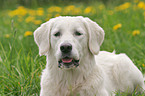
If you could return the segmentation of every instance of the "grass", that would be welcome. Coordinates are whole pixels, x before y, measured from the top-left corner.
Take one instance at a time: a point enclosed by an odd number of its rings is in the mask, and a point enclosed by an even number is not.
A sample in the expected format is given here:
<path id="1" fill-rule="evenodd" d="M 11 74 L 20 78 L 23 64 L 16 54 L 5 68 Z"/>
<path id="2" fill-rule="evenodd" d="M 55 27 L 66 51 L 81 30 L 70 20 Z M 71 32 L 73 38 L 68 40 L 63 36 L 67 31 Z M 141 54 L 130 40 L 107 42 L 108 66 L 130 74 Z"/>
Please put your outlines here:
<path id="1" fill-rule="evenodd" d="M 116 49 L 116 53 L 126 53 L 133 61 L 138 68 L 145 74 L 145 39 L 144 41 L 145 35 L 145 16 L 144 9 L 138 5 L 140 1 L 136 2 L 131 1 L 129 7 L 125 9 L 121 10 L 117 10 L 116 7 L 119 7 L 118 3 L 112 4 L 103 5 L 100 1 L 93 4 L 87 5 L 82 3 L 80 4 L 75 4 L 71 11 L 66 13 L 61 11 L 62 12 L 47 12 L 47 8 L 50 8 L 50 6 L 43 6 L 43 10 L 44 12 L 42 16 L 34 15 L 35 19 L 41 21 L 36 24 L 34 20 L 29 21 L 31 22 L 26 22 L 26 18 L 30 16 L 30 14 L 25 14 L 27 15 L 22 16 L 18 14 L 12 17 L 8 15 L 8 13 L 18 8 L 15 7 L 10 10 L 1 10 L 0 13 L 0 50 L 0 71 L 1 69 L 0 76 L 0 96 L 38 96 L 40 92 L 40 78 L 42 70 L 45 68 L 46 61 L 45 60 L 45 56 L 40 57 L 38 54 L 38 49 L 35 43 L 34 44 L 34 39 L 32 34 L 24 36 L 25 32 L 28 31 L 33 32 L 41 23 L 46 22 L 46 18 L 49 19 L 56 16 L 61 15 L 69 15 L 73 16 L 80 15 L 91 18 L 92 20 L 97 22 L 105 31 L 105 39 L 103 45 L 101 46 L 101 50 L 105 50 L 111 52 Z M 92 10 L 96 10 L 88 13 L 84 13 L 84 10 L 88 7 L 86 6 L 91 6 Z M 145 94 L 142 94 L 134 92 L 131 96 L 144 96 Z M 118 24 L 120 24 L 123 26 L 113 31 L 113 27 Z M 60 7 L 63 11 L 67 10 L 66 5 L 62 5 L 58 7 Z M 118 92 L 116 96 L 125 96 L 127 95 Z M 132 35 L 136 29 L 140 32 L 134 35 Z M 81 11 L 77 13 L 76 10 L 80 9 Z M 32 10 L 38 10 L 36 7 Z M 48 16 L 49 13 L 52 16 Z M 27 7 L 27 11 L 29 10 Z"/>

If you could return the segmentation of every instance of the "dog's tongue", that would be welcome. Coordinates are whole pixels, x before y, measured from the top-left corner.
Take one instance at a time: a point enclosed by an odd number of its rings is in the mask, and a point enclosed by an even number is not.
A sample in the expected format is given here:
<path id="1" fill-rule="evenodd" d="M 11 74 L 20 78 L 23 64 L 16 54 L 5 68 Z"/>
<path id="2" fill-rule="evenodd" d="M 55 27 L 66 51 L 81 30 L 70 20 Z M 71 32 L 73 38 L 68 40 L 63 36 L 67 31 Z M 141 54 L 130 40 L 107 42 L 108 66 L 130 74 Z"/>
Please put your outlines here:
<path id="1" fill-rule="evenodd" d="M 62 59 L 63 64 L 64 63 L 68 63 L 72 62 L 73 59 L 71 58 L 66 58 Z"/>

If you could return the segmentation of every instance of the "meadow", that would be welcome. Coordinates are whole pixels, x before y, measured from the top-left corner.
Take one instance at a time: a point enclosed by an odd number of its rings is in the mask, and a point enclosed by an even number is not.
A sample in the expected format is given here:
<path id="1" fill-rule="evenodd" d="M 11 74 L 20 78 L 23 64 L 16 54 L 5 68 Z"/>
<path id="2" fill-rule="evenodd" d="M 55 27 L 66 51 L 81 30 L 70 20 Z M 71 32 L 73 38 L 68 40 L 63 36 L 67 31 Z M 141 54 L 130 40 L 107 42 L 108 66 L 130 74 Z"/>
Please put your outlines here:
<path id="1" fill-rule="evenodd" d="M 4 10 L 0 10 L 0 69 L 0 96 L 39 96 L 40 90 L 40 79 L 42 70 L 45 68 L 46 60 L 45 56 L 40 57 L 38 53 L 38 49 L 34 41 L 33 34 L 34 30 L 42 24 L 52 18 L 60 16 L 81 16 L 88 17 L 99 24 L 103 28 L 105 32 L 105 39 L 103 45 L 101 46 L 101 50 L 105 50 L 111 52 L 116 51 L 116 54 L 122 53 L 126 53 L 131 59 L 138 68 L 145 74 L 145 2 L 140 0 L 132 0 L 132 1 L 120 3 L 113 3 L 105 4 L 99 1 L 94 3 L 89 4 L 79 3 L 74 3 L 69 5 L 65 4 L 57 5 L 57 6 L 52 4 L 47 6 L 39 7 L 39 6 L 32 8 L 27 7 L 18 5 L 12 8 L 8 8 Z M 134 92 L 131 96 L 145 96 L 145 94 L 142 94 Z M 125 96 L 127 95 L 118 92 L 116 96 Z"/>

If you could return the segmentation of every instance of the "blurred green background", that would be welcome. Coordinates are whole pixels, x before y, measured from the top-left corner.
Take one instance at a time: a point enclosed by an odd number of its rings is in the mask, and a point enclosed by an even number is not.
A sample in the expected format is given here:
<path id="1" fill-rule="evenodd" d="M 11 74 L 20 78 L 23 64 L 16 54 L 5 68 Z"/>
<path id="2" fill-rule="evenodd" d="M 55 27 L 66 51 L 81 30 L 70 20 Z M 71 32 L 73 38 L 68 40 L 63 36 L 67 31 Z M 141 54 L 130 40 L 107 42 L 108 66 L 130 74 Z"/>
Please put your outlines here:
<path id="1" fill-rule="evenodd" d="M 127 1 L 134 1 L 132 0 L 0 0 L 1 1 L 0 6 L 1 9 L 12 8 L 16 7 L 17 6 L 25 6 L 31 8 L 37 7 L 41 7 L 51 5 L 64 5 L 73 4 L 80 3 L 87 4 L 91 4 L 95 3 L 100 2 L 106 5 L 111 4 L 120 4 Z"/>

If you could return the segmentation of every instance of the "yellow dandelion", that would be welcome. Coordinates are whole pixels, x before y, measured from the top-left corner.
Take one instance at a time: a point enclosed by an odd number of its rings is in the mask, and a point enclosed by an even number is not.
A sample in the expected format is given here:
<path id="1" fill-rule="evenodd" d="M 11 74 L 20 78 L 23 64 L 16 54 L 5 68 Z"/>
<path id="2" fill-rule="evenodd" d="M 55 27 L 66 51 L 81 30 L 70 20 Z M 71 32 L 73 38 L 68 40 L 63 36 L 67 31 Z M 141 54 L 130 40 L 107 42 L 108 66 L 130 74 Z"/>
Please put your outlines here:
<path id="1" fill-rule="evenodd" d="M 115 8 L 116 11 L 119 11 L 127 9 L 131 6 L 131 3 L 127 2 Z"/>
<path id="2" fill-rule="evenodd" d="M 33 32 L 29 31 L 26 31 L 24 34 L 25 37 L 32 35 L 33 35 Z"/>
<path id="3" fill-rule="evenodd" d="M 68 10 L 72 10 L 76 7 L 74 5 L 70 5 L 65 8 Z"/>
<path id="4" fill-rule="evenodd" d="M 134 30 L 132 33 L 133 36 L 139 35 L 140 33 L 140 31 L 138 30 Z"/>
<path id="5" fill-rule="evenodd" d="M 10 34 L 5 34 L 5 38 L 10 38 Z"/>
<path id="6" fill-rule="evenodd" d="M 137 6 L 140 8 L 144 9 L 145 7 L 145 3 L 141 1 L 140 1 Z"/>
<path id="7" fill-rule="evenodd" d="M 19 6 L 17 9 L 19 13 L 18 15 L 25 16 L 27 13 L 27 9 L 22 6 Z"/>
<path id="8" fill-rule="evenodd" d="M 122 24 L 118 23 L 120 24 L 115 25 L 113 28 L 113 30 L 116 30 L 122 27 Z"/>
<path id="9" fill-rule="evenodd" d="M 8 14 L 10 17 L 13 17 L 17 15 L 17 11 L 9 11 Z"/>
<path id="10" fill-rule="evenodd" d="M 27 13 L 27 9 L 22 6 L 19 6 L 18 8 L 12 11 L 9 11 L 8 14 L 10 17 L 19 16 L 25 16 Z"/>
<path id="11" fill-rule="evenodd" d="M 72 14 L 73 10 L 74 12 L 75 6 L 73 5 L 68 5 L 70 6 L 66 6 L 64 9 L 63 13 L 66 14 Z"/>
<path id="12" fill-rule="evenodd" d="M 29 15 L 31 16 L 35 16 L 37 12 L 36 11 L 36 10 L 29 9 L 28 12 Z"/>
<path id="13" fill-rule="evenodd" d="M 34 18 L 36 17 L 30 16 L 26 18 L 25 21 L 27 23 L 32 22 L 36 19 Z"/>
<path id="14" fill-rule="evenodd" d="M 44 15 L 44 11 L 43 8 L 38 8 L 38 10 L 36 10 L 37 15 L 39 16 L 43 16 Z"/>
<path id="15" fill-rule="evenodd" d="M 85 14 L 89 14 L 93 8 L 90 6 L 86 8 L 85 8 L 84 12 Z"/>
<path id="16" fill-rule="evenodd" d="M 61 15 L 59 14 L 55 14 L 54 18 L 55 17 L 59 17 Z"/>
<path id="17" fill-rule="evenodd" d="M 56 12 L 60 13 L 62 10 L 62 8 L 57 6 L 51 6 L 53 7 L 49 7 L 47 10 L 49 13 Z"/>
<path id="18" fill-rule="evenodd" d="M 11 17 L 16 16 L 25 16 L 27 13 L 27 9 L 22 6 L 19 6 L 18 8 L 12 11 L 9 11 L 8 15 Z"/>
<path id="19" fill-rule="evenodd" d="M 145 64 L 142 64 L 143 67 L 145 67 Z"/>
<path id="20" fill-rule="evenodd" d="M 96 13 L 96 10 L 91 6 L 90 6 L 86 8 L 85 7 L 84 14 L 91 14 L 89 13 L 94 14 Z"/>
<path id="21" fill-rule="evenodd" d="M 35 20 L 32 22 L 36 25 L 38 25 L 42 23 L 42 21 L 40 20 Z"/>

